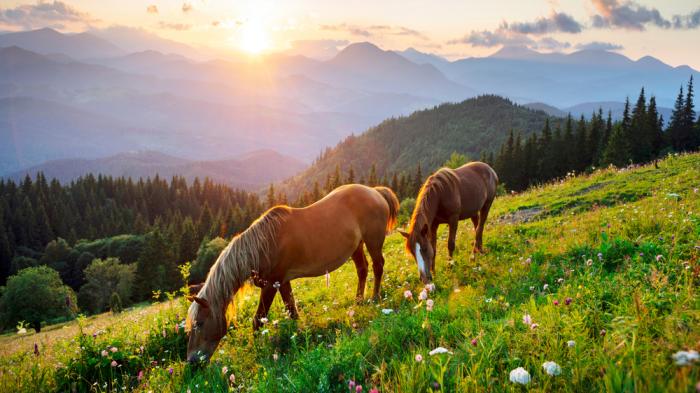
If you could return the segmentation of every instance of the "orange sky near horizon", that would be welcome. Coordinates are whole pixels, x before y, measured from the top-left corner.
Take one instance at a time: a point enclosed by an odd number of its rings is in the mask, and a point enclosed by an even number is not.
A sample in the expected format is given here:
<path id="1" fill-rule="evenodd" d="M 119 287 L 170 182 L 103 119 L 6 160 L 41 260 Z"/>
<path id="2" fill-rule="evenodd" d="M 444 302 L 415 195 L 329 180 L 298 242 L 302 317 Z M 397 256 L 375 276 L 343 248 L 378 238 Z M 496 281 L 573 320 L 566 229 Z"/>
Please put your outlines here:
<path id="1" fill-rule="evenodd" d="M 356 1 L 352 3 L 318 0 L 284 1 L 252 0 L 159 0 L 140 1 L 132 0 L 88 0 L 40 1 L 8 0 L 0 8 L 0 30 L 13 31 L 52 26 L 63 32 L 76 32 L 117 25 L 144 29 L 164 37 L 198 47 L 208 47 L 224 58 L 229 52 L 243 52 L 253 54 L 286 51 L 296 47 L 298 52 L 306 54 L 318 52 L 318 58 L 333 52 L 327 48 L 339 48 L 350 42 L 370 41 L 385 49 L 402 50 L 409 47 L 454 59 L 472 56 L 485 56 L 498 50 L 503 43 L 523 44 L 540 51 L 557 51 L 570 52 L 592 43 L 604 44 L 634 59 L 649 54 L 675 66 L 685 64 L 700 70 L 700 51 L 689 50 L 700 42 L 700 25 L 693 17 L 700 19 L 700 5 L 696 1 L 684 0 L 659 2 L 647 1 L 585 0 L 535 0 L 531 1 L 505 0 L 489 2 L 449 0 L 437 1 L 416 0 Z M 597 25 L 594 18 L 605 17 L 606 26 Z M 558 20 L 554 17 L 562 14 L 570 18 Z M 676 16 L 680 22 L 675 26 Z"/>

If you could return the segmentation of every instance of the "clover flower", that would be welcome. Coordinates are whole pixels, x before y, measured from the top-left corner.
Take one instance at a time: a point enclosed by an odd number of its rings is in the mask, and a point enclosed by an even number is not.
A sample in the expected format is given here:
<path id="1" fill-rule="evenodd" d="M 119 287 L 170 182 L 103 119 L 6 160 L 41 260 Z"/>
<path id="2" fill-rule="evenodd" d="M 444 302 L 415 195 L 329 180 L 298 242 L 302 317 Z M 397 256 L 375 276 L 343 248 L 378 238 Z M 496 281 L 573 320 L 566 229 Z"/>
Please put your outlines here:
<path id="1" fill-rule="evenodd" d="M 527 325 L 531 325 L 532 323 L 532 319 L 530 315 L 529 314 L 525 314 L 522 319 L 523 323 L 523 324 Z"/>
<path id="2" fill-rule="evenodd" d="M 543 287 L 543 291 L 547 291 L 549 287 L 549 286 L 548 284 L 544 284 Z"/>
<path id="3" fill-rule="evenodd" d="M 171 376 L 173 374 L 174 370 L 171 366 L 168 370 L 168 372 Z"/>
<path id="4" fill-rule="evenodd" d="M 137 381 L 141 381 L 143 378 L 144 374 L 143 370 L 139 370 L 138 374 L 137 375 Z"/>
<path id="5" fill-rule="evenodd" d="M 518 367 L 510 372 L 509 377 L 510 381 L 514 383 L 522 384 L 524 385 L 529 383 L 531 379 L 529 374 L 524 368 L 520 367 Z"/>
<path id="6" fill-rule="evenodd" d="M 655 257 L 657 262 L 662 261 L 660 260 L 664 257 L 661 255 L 656 255 L 656 257 Z"/>
<path id="7" fill-rule="evenodd" d="M 111 347 L 110 350 L 112 353 L 116 353 L 118 350 L 118 348 L 116 347 Z"/>
<path id="8" fill-rule="evenodd" d="M 565 305 L 567 305 L 567 306 L 571 304 L 572 300 L 572 298 L 571 297 L 567 297 L 565 300 Z"/>
<path id="9" fill-rule="evenodd" d="M 108 356 L 108 352 L 106 350 L 102 350 L 101 352 L 101 356 L 104 357 Z"/>
<path id="10" fill-rule="evenodd" d="M 363 389 L 362 385 L 357 385 L 355 390 L 356 392 L 357 393 L 361 393 Z"/>
<path id="11" fill-rule="evenodd" d="M 432 299 L 428 299 L 426 303 L 426 310 L 429 311 L 429 312 L 433 310 L 434 302 Z"/>
<path id="12" fill-rule="evenodd" d="M 432 292 L 435 291 L 436 286 L 432 283 L 430 283 L 426 285 L 425 288 L 428 292 Z"/>
<path id="13" fill-rule="evenodd" d="M 477 342 L 477 338 L 473 338 L 471 341 L 471 345 L 473 346 L 477 346 L 478 340 Z"/>
<path id="14" fill-rule="evenodd" d="M 116 360 L 112 360 L 111 364 L 110 362 L 111 366 L 112 367 L 116 367 L 117 365 L 117 364 Z"/>
<path id="15" fill-rule="evenodd" d="M 423 301 L 426 300 L 427 300 L 428 296 L 427 290 L 425 289 L 424 289 L 420 292 L 419 296 L 419 300 Z"/>
<path id="16" fill-rule="evenodd" d="M 227 366 L 223 366 L 222 369 L 222 374 L 227 374 L 228 372 L 228 368 Z"/>
<path id="17" fill-rule="evenodd" d="M 415 357 L 415 361 L 419 363 L 422 362 L 423 358 L 421 354 L 416 354 Z"/>
<path id="18" fill-rule="evenodd" d="M 348 383 L 348 387 L 351 392 L 356 386 L 356 384 L 354 380 L 350 379 Z"/>
<path id="19" fill-rule="evenodd" d="M 534 323 L 530 325 L 530 329 L 533 330 L 537 329 L 540 326 L 536 323 Z"/>
<path id="20" fill-rule="evenodd" d="M 545 361 L 542 366 L 545 371 L 547 375 L 553 376 L 557 376 L 560 375 L 562 370 L 560 366 L 556 363 L 552 361 Z"/>
<path id="21" fill-rule="evenodd" d="M 405 299 L 412 299 L 413 297 L 413 295 L 411 291 L 409 290 L 405 290 L 403 294 Z"/>
<path id="22" fill-rule="evenodd" d="M 554 299 L 553 304 L 554 306 L 558 306 L 559 305 L 559 301 L 556 299 Z"/>
<path id="23" fill-rule="evenodd" d="M 576 343 L 574 340 L 571 340 L 567 341 L 567 346 L 571 348 L 571 347 L 575 347 Z"/>

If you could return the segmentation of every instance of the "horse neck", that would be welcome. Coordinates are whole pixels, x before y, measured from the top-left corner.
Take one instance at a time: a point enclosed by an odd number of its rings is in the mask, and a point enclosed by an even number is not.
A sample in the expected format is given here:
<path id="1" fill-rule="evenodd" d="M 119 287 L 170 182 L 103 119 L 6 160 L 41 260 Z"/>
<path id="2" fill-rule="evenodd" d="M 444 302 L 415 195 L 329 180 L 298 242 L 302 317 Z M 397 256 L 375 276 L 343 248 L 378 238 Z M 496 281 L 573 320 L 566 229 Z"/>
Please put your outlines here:
<path id="1" fill-rule="evenodd" d="M 436 217 L 439 204 L 439 197 L 437 190 L 433 185 L 429 185 L 427 190 L 423 194 L 421 200 L 419 201 L 419 205 L 418 210 L 419 216 L 416 217 L 416 221 L 420 219 L 420 215 L 422 215 L 426 221 L 426 223 L 430 226 Z"/>

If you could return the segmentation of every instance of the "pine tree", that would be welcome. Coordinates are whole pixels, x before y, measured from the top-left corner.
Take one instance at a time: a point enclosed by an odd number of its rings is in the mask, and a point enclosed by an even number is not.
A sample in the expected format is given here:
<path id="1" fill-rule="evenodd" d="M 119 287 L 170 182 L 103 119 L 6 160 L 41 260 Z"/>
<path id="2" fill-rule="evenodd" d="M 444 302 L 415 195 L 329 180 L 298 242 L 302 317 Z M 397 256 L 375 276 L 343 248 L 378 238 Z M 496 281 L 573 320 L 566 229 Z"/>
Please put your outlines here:
<path id="1" fill-rule="evenodd" d="M 137 262 L 138 292 L 137 297 L 141 300 L 148 299 L 154 290 L 172 290 L 178 287 L 180 282 L 179 276 L 171 249 L 167 241 L 158 227 L 155 227 L 153 231 L 147 236 L 146 242 Z"/>
<path id="2" fill-rule="evenodd" d="M 603 164 L 612 164 L 616 166 L 621 167 L 628 165 L 631 158 L 631 154 L 629 146 L 629 140 L 621 124 L 614 127 L 607 146 L 603 155 Z"/>
<path id="3" fill-rule="evenodd" d="M 368 178 L 368 186 L 373 187 L 378 185 L 378 181 L 376 168 L 376 164 L 374 162 L 371 166 Z"/>
<path id="4" fill-rule="evenodd" d="M 651 96 L 649 101 L 649 105 L 647 109 L 646 124 L 647 139 L 650 149 L 650 154 L 649 159 L 658 157 L 661 151 L 663 144 L 662 120 L 659 115 L 655 97 Z"/>
<path id="5" fill-rule="evenodd" d="M 575 150 L 574 154 L 575 164 L 573 167 L 577 172 L 582 172 L 589 165 L 591 161 L 588 155 L 589 150 L 588 141 L 587 127 L 585 119 L 583 115 L 582 115 L 577 123 L 575 139 Z"/>
<path id="6" fill-rule="evenodd" d="M 683 87 L 681 86 L 675 102 L 668 128 L 666 134 L 668 140 L 668 144 L 676 151 L 682 151 L 684 147 L 683 144 L 684 122 L 684 116 L 685 104 L 684 100 Z"/>
<path id="7" fill-rule="evenodd" d="M 420 189 L 423 183 L 423 179 L 422 170 L 420 162 L 417 165 L 416 171 L 411 185 L 410 195 L 409 196 L 415 197 Z"/>
<path id="8" fill-rule="evenodd" d="M 276 196 L 274 186 L 271 182 L 270 184 L 266 195 L 266 204 L 267 208 L 271 208 L 277 204 Z"/>
<path id="9" fill-rule="evenodd" d="M 630 142 L 632 160 L 637 163 L 641 162 L 645 162 L 651 159 L 652 155 L 652 148 L 651 133 L 648 129 L 648 124 L 645 91 L 643 87 L 633 110 L 630 125 Z"/>
<path id="10" fill-rule="evenodd" d="M 348 171 L 348 175 L 345 182 L 347 184 L 354 184 L 355 182 L 355 174 L 353 166 L 351 164 Z"/>

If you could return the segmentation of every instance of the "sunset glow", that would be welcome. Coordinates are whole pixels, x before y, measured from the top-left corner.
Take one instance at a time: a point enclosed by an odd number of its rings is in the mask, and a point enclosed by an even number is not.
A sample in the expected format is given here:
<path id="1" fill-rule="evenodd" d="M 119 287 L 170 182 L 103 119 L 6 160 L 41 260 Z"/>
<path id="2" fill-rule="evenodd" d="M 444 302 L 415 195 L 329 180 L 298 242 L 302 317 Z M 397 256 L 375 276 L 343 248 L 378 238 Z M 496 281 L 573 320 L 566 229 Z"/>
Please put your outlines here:
<path id="1" fill-rule="evenodd" d="M 244 24 L 244 25 L 239 33 L 240 35 L 240 49 L 251 54 L 259 54 L 270 49 L 270 42 L 268 34 L 264 25 L 260 20 L 251 20 Z"/>

